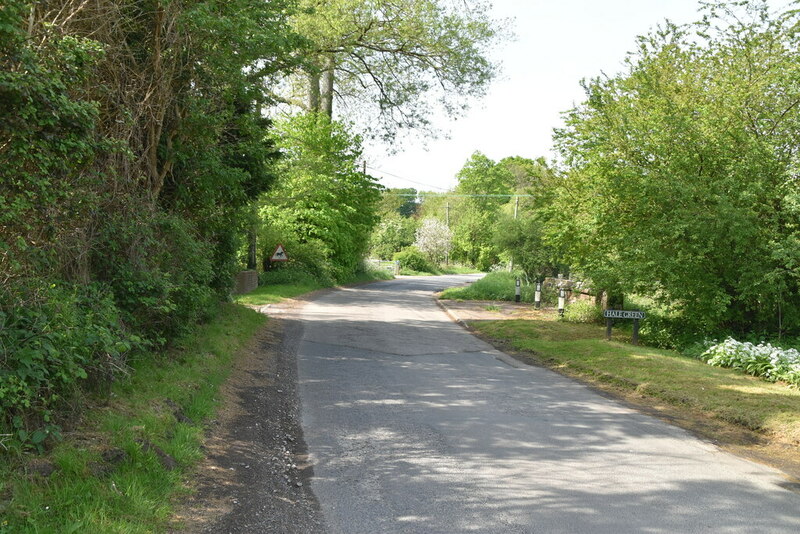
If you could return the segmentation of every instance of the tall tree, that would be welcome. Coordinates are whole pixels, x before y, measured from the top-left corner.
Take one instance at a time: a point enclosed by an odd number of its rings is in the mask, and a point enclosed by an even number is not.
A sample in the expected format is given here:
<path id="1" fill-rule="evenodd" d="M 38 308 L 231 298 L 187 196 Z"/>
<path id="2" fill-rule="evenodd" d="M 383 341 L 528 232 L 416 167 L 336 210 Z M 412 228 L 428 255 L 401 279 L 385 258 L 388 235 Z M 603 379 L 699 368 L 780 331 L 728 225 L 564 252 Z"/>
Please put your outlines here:
<path id="1" fill-rule="evenodd" d="M 459 182 L 454 191 L 458 195 L 465 195 L 454 199 L 459 208 L 452 210 L 451 225 L 453 232 L 453 260 L 462 261 L 483 269 L 488 269 L 499 261 L 499 252 L 493 239 L 494 226 L 499 218 L 502 206 L 509 203 L 514 177 L 505 167 L 501 166 L 480 152 L 475 152 L 457 174 Z"/>
<path id="2" fill-rule="evenodd" d="M 487 51 L 498 38 L 498 30 L 489 18 L 484 3 L 467 0 L 299 0 L 300 12 L 293 18 L 295 29 L 312 43 L 302 77 L 294 79 L 289 101 L 307 110 L 333 116 L 335 101 L 339 103 L 350 119 L 360 119 L 368 133 L 391 139 L 402 128 L 426 129 L 429 124 L 430 99 L 436 99 L 446 112 L 455 114 L 466 107 L 468 97 L 482 96 L 497 70 L 487 57 Z"/>
<path id="3" fill-rule="evenodd" d="M 327 269 L 326 274 L 340 280 L 345 278 L 354 272 L 368 249 L 370 233 L 377 222 L 376 207 L 379 200 L 380 190 L 375 180 L 358 169 L 361 156 L 360 139 L 354 135 L 342 124 L 331 120 L 325 114 L 309 113 L 281 121 L 277 125 L 276 145 L 283 151 L 284 156 L 277 168 L 280 178 L 275 190 L 262 199 L 261 215 L 268 232 L 288 245 L 296 243 L 306 256 L 306 267 Z M 268 252 L 276 243 L 265 243 Z M 295 251 L 288 249 L 291 258 Z"/>

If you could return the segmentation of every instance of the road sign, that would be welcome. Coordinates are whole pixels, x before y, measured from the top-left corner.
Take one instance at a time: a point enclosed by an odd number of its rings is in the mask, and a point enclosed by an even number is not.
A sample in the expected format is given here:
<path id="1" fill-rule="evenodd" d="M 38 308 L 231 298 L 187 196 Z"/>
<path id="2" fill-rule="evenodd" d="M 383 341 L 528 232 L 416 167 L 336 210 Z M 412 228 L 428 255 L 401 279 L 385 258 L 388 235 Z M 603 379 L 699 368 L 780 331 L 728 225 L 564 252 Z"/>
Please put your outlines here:
<path id="1" fill-rule="evenodd" d="M 278 244 L 269 261 L 275 262 L 288 261 L 288 256 L 282 244 Z"/>
<path id="2" fill-rule="evenodd" d="M 606 310 L 602 313 L 605 318 L 625 319 L 644 319 L 646 314 L 641 311 L 617 310 Z"/>
<path id="3" fill-rule="evenodd" d="M 606 319 L 606 338 L 610 341 L 612 330 L 612 319 L 633 319 L 632 345 L 638 345 L 639 320 L 645 318 L 646 313 L 641 311 L 619 310 L 604 310 L 603 315 Z"/>

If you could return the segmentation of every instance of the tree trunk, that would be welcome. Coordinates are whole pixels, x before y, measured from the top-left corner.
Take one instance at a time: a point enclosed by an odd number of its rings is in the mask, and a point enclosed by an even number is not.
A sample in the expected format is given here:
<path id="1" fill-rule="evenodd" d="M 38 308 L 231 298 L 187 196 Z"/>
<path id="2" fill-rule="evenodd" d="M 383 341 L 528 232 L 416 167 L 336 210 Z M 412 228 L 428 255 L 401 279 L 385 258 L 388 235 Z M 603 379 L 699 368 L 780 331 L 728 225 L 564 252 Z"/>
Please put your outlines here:
<path id="1" fill-rule="evenodd" d="M 333 115 L 334 78 L 335 60 L 334 55 L 330 55 L 326 61 L 326 67 L 323 73 L 322 86 L 322 112 L 332 119 Z"/>
<path id="2" fill-rule="evenodd" d="M 320 102 L 320 75 L 316 72 L 309 72 L 308 76 L 309 80 L 308 105 L 308 110 L 312 112 L 319 112 L 321 107 Z"/>

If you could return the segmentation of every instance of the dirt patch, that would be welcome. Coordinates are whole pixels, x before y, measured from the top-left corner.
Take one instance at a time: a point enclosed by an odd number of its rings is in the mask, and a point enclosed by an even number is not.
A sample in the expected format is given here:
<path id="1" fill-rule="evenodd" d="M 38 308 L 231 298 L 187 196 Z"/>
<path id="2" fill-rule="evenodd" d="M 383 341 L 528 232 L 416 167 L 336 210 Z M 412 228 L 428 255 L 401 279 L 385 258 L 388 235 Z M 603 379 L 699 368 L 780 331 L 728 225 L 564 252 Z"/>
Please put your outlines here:
<path id="1" fill-rule="evenodd" d="M 622 402 L 628 406 L 682 428 L 696 436 L 736 455 L 779 469 L 787 475 L 787 488 L 800 493 L 800 452 L 795 444 L 784 442 L 776 438 L 749 430 L 741 426 L 716 419 L 711 415 L 668 404 L 660 399 L 645 395 L 632 388 L 586 375 L 538 356 L 534 353 L 514 350 L 507 342 L 481 335 L 478 331 L 470 328 L 470 323 L 482 321 L 520 319 L 540 319 L 551 318 L 558 312 L 553 309 L 534 310 L 531 304 L 488 301 L 461 301 L 443 300 L 438 302 L 452 318 L 467 328 L 475 335 L 507 354 L 526 364 L 547 368 L 588 385 L 600 394 Z"/>
<path id="2" fill-rule="evenodd" d="M 302 332 L 302 324 L 291 316 L 303 303 L 298 300 L 289 300 L 269 307 L 270 320 L 252 341 L 237 361 L 230 377 L 220 392 L 221 405 L 215 420 L 211 422 L 204 445 L 206 457 L 195 473 L 190 485 L 195 494 L 178 510 L 175 532 L 204 533 L 250 533 L 254 532 L 309 533 L 325 532 L 319 506 L 310 488 L 310 481 L 313 474 L 300 424 L 295 348 Z"/>

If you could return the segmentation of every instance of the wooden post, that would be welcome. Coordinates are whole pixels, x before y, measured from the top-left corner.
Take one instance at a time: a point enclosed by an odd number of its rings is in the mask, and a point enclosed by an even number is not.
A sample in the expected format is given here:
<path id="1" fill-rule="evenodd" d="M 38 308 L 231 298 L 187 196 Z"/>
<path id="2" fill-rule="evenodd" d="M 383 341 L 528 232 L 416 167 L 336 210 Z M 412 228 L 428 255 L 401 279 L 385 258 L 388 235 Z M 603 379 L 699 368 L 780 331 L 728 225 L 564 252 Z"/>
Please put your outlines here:
<path id="1" fill-rule="evenodd" d="M 612 319 L 610 318 L 606 318 L 606 338 L 609 342 L 611 340 L 612 330 Z"/>
<path id="2" fill-rule="evenodd" d="M 638 346 L 639 323 L 639 319 L 634 319 L 633 321 L 633 325 L 632 344 L 636 346 L 637 344 Z"/>
<path id="3" fill-rule="evenodd" d="M 446 203 L 446 226 L 449 230 L 450 226 L 450 205 L 448 200 Z M 445 262 L 448 267 L 449 265 L 449 246 L 445 253 Z"/>

